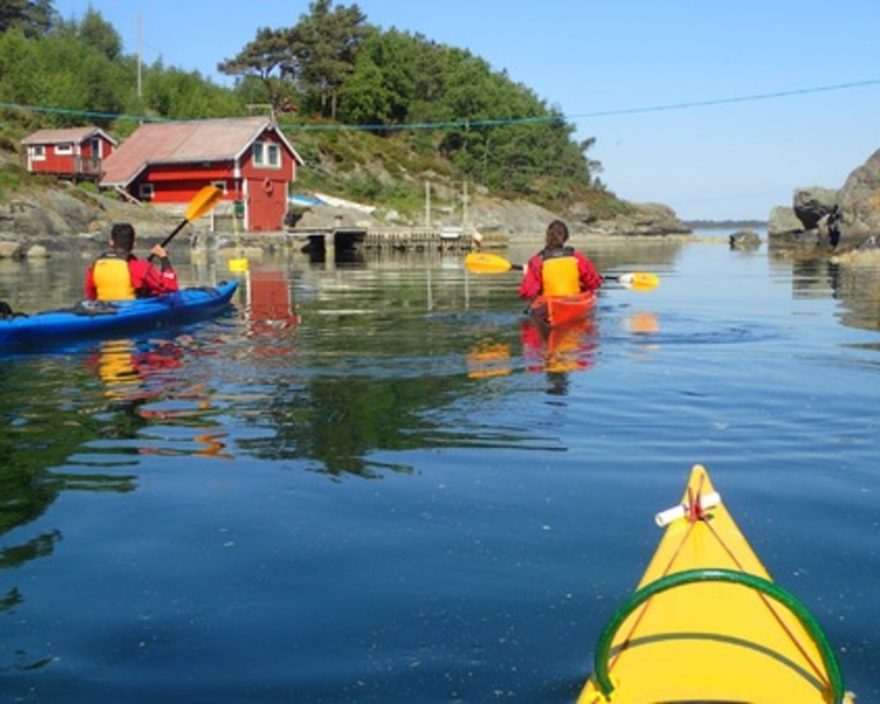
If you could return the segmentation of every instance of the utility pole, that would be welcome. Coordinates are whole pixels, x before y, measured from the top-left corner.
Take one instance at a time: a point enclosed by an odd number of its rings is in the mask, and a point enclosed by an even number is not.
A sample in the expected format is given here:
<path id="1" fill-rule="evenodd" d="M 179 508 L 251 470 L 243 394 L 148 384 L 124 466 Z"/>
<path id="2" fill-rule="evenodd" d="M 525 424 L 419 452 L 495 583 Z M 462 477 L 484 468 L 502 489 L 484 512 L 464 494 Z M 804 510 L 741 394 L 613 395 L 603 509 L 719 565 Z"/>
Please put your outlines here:
<path id="1" fill-rule="evenodd" d="M 426 180 L 425 183 L 425 227 L 430 229 L 431 225 L 431 189 L 430 182 Z"/>
<path id="2" fill-rule="evenodd" d="M 140 10 L 137 15 L 137 94 L 138 98 L 142 98 L 142 55 L 143 51 L 142 46 L 142 18 Z"/>
<path id="3" fill-rule="evenodd" d="M 463 209 L 462 214 L 462 227 L 464 231 L 467 228 L 468 220 L 468 206 L 469 202 L 468 187 L 468 182 L 466 179 L 463 183 L 463 188 L 462 205 Z"/>

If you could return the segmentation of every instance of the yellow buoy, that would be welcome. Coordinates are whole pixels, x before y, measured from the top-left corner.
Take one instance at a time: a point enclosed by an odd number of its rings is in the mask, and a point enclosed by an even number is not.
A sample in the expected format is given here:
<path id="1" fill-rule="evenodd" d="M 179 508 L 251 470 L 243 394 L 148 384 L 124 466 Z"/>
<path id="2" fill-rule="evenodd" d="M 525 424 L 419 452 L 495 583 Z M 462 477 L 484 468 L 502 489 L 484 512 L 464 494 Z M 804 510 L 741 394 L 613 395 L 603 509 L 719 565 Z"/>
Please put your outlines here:
<path id="1" fill-rule="evenodd" d="M 234 258 L 228 260 L 228 268 L 230 272 L 247 272 L 249 267 L 247 258 Z"/>

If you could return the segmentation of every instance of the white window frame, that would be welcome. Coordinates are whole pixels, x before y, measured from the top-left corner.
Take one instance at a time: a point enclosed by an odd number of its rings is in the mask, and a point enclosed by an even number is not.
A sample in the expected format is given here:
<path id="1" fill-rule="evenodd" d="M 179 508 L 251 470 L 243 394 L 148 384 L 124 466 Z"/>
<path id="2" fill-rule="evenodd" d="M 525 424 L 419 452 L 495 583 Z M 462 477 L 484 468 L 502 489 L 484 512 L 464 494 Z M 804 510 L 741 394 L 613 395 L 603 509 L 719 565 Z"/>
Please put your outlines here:
<path id="1" fill-rule="evenodd" d="M 55 145 L 55 154 L 59 156 L 67 156 L 73 154 L 73 143 L 59 143 Z"/>
<path id="2" fill-rule="evenodd" d="M 138 187 L 138 197 L 142 200 L 152 200 L 154 196 L 155 192 L 154 183 L 144 182 L 146 183 L 140 183 Z"/>
<path id="3" fill-rule="evenodd" d="M 31 153 L 31 161 L 46 161 L 46 150 L 44 145 L 35 145 L 30 147 Z"/>
<path id="4" fill-rule="evenodd" d="M 275 169 L 281 169 L 282 165 L 281 155 L 281 151 L 278 144 L 270 141 L 256 141 L 253 146 L 253 159 L 254 165 L 262 168 Z"/>

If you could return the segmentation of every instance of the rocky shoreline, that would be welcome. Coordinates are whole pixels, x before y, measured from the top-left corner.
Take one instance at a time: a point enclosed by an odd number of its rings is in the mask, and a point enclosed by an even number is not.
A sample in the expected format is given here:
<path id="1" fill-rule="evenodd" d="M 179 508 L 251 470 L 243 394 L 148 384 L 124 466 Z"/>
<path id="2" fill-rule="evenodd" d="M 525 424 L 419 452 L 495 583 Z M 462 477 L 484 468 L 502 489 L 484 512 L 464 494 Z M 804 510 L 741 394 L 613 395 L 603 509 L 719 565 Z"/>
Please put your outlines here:
<path id="1" fill-rule="evenodd" d="M 840 189 L 832 189 L 815 186 L 798 188 L 794 191 L 792 206 L 778 206 L 771 211 L 768 226 L 768 244 L 771 249 L 784 252 L 789 251 L 844 258 L 850 261 L 880 248 L 880 149 L 862 165 L 852 171 Z"/>
<path id="2" fill-rule="evenodd" d="M 61 254 L 93 257 L 106 242 L 113 223 L 123 221 L 133 223 L 138 234 L 138 248 L 142 250 L 163 239 L 181 220 L 186 207 L 159 207 L 131 204 L 107 195 L 68 184 L 12 192 L 0 206 L 0 259 L 43 258 Z M 541 238 L 548 222 L 559 217 L 567 221 L 574 238 L 579 235 L 609 237 L 651 237 L 688 236 L 692 231 L 680 221 L 670 207 L 659 204 L 631 204 L 632 212 L 611 220 L 591 221 L 585 208 L 561 215 L 525 201 L 511 201 L 482 197 L 476 199 L 469 209 L 468 225 L 479 233 L 501 233 L 511 240 Z M 305 211 L 295 227 L 300 230 L 341 227 L 384 228 L 389 227 L 389 220 L 366 215 L 362 210 L 337 207 L 322 207 Z M 215 232 L 211 232 L 212 218 L 207 216 L 189 226 L 192 232 L 187 239 L 194 248 L 222 247 L 233 242 L 235 235 L 228 228 L 230 204 L 222 202 L 216 209 Z M 284 233 L 251 233 L 240 237 L 251 247 L 273 250 L 284 244 Z M 399 227 L 408 226 L 397 217 L 390 224 Z"/>

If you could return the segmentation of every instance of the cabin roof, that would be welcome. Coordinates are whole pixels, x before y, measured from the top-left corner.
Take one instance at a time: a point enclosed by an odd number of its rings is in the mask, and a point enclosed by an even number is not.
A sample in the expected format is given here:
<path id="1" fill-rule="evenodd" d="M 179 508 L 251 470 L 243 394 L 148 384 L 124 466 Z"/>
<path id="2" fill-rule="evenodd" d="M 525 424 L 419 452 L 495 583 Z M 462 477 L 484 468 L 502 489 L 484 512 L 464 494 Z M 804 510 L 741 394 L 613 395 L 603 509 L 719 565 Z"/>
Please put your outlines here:
<path id="1" fill-rule="evenodd" d="M 305 163 L 272 119 L 267 117 L 248 117 L 155 123 L 142 124 L 117 150 L 104 161 L 104 174 L 100 185 L 111 186 L 117 185 L 128 186 L 148 165 L 235 161 L 263 134 L 269 129 L 276 133 L 291 156 L 299 164 Z"/>
<path id="2" fill-rule="evenodd" d="M 21 140 L 22 145 L 29 145 L 74 143 L 79 144 L 96 135 L 100 136 L 115 145 L 119 142 L 101 129 L 95 126 L 86 126 L 81 127 L 50 129 L 39 129 Z"/>

